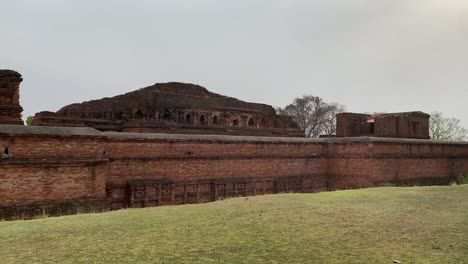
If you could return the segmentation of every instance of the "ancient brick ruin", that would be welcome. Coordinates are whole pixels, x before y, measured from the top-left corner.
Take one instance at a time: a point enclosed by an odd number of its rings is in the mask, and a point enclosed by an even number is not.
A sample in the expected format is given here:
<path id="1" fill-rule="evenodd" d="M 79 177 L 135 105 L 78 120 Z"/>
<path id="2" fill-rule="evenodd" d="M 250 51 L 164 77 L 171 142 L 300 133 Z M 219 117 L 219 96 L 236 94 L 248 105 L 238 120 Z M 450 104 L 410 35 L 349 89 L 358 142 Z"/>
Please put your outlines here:
<path id="1" fill-rule="evenodd" d="M 207 202 L 232 197 L 288 192 L 309 192 L 377 186 L 388 183 L 403 185 L 414 185 L 447 184 L 464 174 L 468 174 L 468 143 L 434 141 L 423 139 L 408 139 L 373 137 L 350 137 L 319 139 L 280 137 L 147 133 L 100 131 L 91 127 L 64 127 L 0 124 L 0 144 L 3 154 L 0 164 L 0 218 L 8 219 L 27 218 L 42 214 L 57 215 L 88 211 L 97 211 L 130 207 L 140 207 Z"/>
<path id="2" fill-rule="evenodd" d="M 205 88 L 194 84 L 172 82 L 170 83 L 160 83 L 122 95 L 65 106 L 56 113 L 48 112 L 37 113 L 32 125 L 43 126 L 91 127 L 101 131 L 168 133 L 213 134 L 248 135 L 257 136 L 303 136 L 304 134 L 290 118 L 277 115 L 273 107 L 263 104 L 245 102 L 234 98 L 212 93 Z"/>
<path id="3" fill-rule="evenodd" d="M 468 173 L 468 144 L 423 140 L 376 138 L 372 137 L 316 139 L 230 136 L 222 135 L 191 135 L 103 132 L 88 128 L 33 127 L 11 125 L 0 125 L 0 146 L 8 148 L 13 157 L 0 159 L 0 216 L 5 218 L 46 213 L 71 213 L 89 207 L 99 210 L 103 209 L 207 202 L 232 197 L 287 192 L 306 192 L 378 186 L 385 183 L 404 185 L 448 184 L 458 176 Z"/>
<path id="4" fill-rule="evenodd" d="M 341 113 L 337 115 L 337 137 L 349 137 L 370 136 L 377 137 L 402 138 L 429 139 L 429 121 L 430 115 L 422 112 L 404 112 L 400 113 L 391 113 L 368 115 L 370 114 L 346 113 Z"/>
<path id="5" fill-rule="evenodd" d="M 21 114 L 23 110 L 19 102 L 19 86 L 22 81 L 21 75 L 17 72 L 10 70 L 0 70 L 0 124 L 15 124 L 19 125 L 23 124 L 21 117 L 23 116 Z"/>

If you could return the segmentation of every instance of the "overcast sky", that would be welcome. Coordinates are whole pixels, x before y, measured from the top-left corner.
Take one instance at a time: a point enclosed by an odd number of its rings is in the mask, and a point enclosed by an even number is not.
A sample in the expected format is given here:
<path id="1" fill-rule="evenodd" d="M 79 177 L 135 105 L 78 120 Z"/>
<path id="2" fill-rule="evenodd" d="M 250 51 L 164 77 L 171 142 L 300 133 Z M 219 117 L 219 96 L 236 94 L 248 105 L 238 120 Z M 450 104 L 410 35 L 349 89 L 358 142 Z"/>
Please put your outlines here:
<path id="1" fill-rule="evenodd" d="M 195 83 L 206 87 L 211 91 L 249 101 L 284 106 L 301 94 L 311 94 L 323 97 L 326 101 L 342 103 L 351 112 L 386 112 L 420 110 L 428 112 L 439 111 L 460 119 L 468 128 L 468 0 L 317 0 L 291 1 L 221 0 L 113 1 L 18 0 L 12 1 L 0 0 L 0 68 L 17 70 L 25 77 L 21 87 L 21 100 L 26 116 L 45 110 L 55 111 L 67 104 L 116 95 L 160 82 L 177 81 Z"/>

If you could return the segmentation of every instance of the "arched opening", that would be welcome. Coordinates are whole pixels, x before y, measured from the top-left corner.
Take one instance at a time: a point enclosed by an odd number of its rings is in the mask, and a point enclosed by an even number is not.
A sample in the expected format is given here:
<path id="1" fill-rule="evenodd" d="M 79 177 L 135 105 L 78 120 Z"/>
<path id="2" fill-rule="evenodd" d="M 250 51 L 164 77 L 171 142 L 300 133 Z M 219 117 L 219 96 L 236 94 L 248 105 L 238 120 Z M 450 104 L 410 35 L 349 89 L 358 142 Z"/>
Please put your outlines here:
<path id="1" fill-rule="evenodd" d="M 171 111 L 169 109 L 165 109 L 163 113 L 162 112 L 162 116 L 161 119 L 166 121 L 170 121 L 171 119 Z"/>
<path id="2" fill-rule="evenodd" d="M 234 127 L 235 126 L 239 126 L 239 121 L 236 119 L 234 119 L 232 123 Z"/>
<path id="3" fill-rule="evenodd" d="M 218 125 L 219 124 L 219 120 L 218 116 L 214 116 L 213 119 L 213 125 Z"/>
<path id="4" fill-rule="evenodd" d="M 8 156 L 9 155 L 9 151 L 8 147 L 5 147 L 3 153 L 4 155 Z"/>
<path id="5" fill-rule="evenodd" d="M 182 123 L 186 122 L 185 121 L 185 113 L 183 112 L 178 112 L 178 117 L 177 122 Z"/>
<path id="6" fill-rule="evenodd" d="M 199 121 L 199 122 L 201 125 L 205 125 L 205 119 L 204 115 L 201 115 Z"/>
<path id="7" fill-rule="evenodd" d="M 191 123 L 191 115 L 189 114 L 188 113 L 185 117 L 186 124 L 187 123 Z"/>
<path id="8" fill-rule="evenodd" d="M 253 118 L 250 118 L 248 122 L 248 127 L 255 127 L 255 123 Z"/>
<path id="9" fill-rule="evenodd" d="M 144 115 L 142 111 L 141 110 L 137 110 L 134 115 L 135 118 L 138 119 L 143 119 L 144 117 Z"/>
<path id="10" fill-rule="evenodd" d="M 266 128 L 267 127 L 266 120 L 264 119 L 262 119 L 260 123 L 261 128 Z"/>

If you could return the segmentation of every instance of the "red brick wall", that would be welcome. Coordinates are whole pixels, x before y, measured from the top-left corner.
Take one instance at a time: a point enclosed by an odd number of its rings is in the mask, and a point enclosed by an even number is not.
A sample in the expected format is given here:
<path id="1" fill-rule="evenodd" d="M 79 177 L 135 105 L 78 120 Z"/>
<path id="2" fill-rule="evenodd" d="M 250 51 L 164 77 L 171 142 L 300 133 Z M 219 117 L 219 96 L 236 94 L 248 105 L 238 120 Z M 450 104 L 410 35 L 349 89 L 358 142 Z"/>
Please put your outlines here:
<path id="1" fill-rule="evenodd" d="M 345 157 L 343 158 L 330 158 L 329 162 L 332 164 L 329 168 L 328 174 L 330 178 L 330 189 L 337 189 L 357 188 L 378 186 L 386 183 L 390 183 L 398 185 L 423 185 L 446 184 L 455 179 L 456 176 L 468 173 L 468 166 L 461 165 L 468 163 L 468 158 L 458 159 L 457 161 L 458 167 L 454 165 L 454 160 L 449 158 L 429 158 L 407 157 L 396 158 L 394 157 Z"/>
<path id="2" fill-rule="evenodd" d="M 267 139 L 246 137 L 190 136 L 183 137 L 167 135 L 162 137 L 128 136 L 116 133 L 101 137 L 37 135 L 0 135 L 0 147 L 7 146 L 15 157 L 0 160 L 0 208 L 35 203 L 48 203 L 71 199 L 108 198 L 114 209 L 126 206 L 140 206 L 202 202 L 226 197 L 281 192 L 304 192 L 377 186 L 384 183 L 392 183 L 405 185 L 422 184 L 446 184 L 457 176 L 468 173 L 468 144 L 449 144 L 430 141 L 364 138 L 310 140 L 306 139 Z"/>
<path id="3" fill-rule="evenodd" d="M 268 178 L 284 176 L 309 175 L 318 176 L 326 174 L 326 158 L 252 158 L 248 159 L 242 158 L 187 158 L 165 159 L 146 160 L 142 159 L 126 160 L 119 160 L 111 162 L 110 167 L 110 176 L 108 179 L 108 184 L 115 185 L 124 185 L 127 181 L 135 179 L 167 178 L 177 181 L 194 181 L 204 179 L 247 178 Z"/>
<path id="4" fill-rule="evenodd" d="M 354 137 L 363 136 L 367 135 L 368 136 L 372 134 L 370 125 L 367 121 L 370 116 L 366 114 L 348 113 L 340 113 L 336 115 L 337 120 L 337 124 L 336 133 L 337 137 Z"/>
<path id="5" fill-rule="evenodd" d="M 405 117 L 395 116 L 386 116 L 384 117 L 380 117 L 375 119 L 375 130 L 374 135 L 378 137 L 386 137 L 409 138 L 416 138 L 429 139 L 429 118 L 421 116 L 409 116 Z M 416 125 L 413 129 L 413 124 L 418 124 Z"/>
<path id="6" fill-rule="evenodd" d="M 102 145 L 103 139 L 82 137 L 59 137 L 39 135 L 22 135 L 18 136 L 0 136 L 0 147 L 2 151 L 7 146 L 11 154 L 16 157 L 61 157 L 59 158 L 68 157 L 82 157 L 86 158 L 93 157 L 101 157 L 104 150 Z"/>
<path id="7" fill-rule="evenodd" d="M 232 140 L 162 140 L 150 139 L 145 140 L 120 138 L 116 136 L 109 139 L 105 148 L 110 160 L 110 177 L 107 184 L 113 190 L 112 201 L 119 203 L 123 202 L 125 193 L 124 189 L 128 182 L 139 179 L 144 180 L 151 180 L 172 181 L 177 183 L 196 182 L 227 181 L 249 179 L 272 181 L 277 178 L 295 176 L 304 178 L 302 188 L 312 192 L 326 188 L 326 177 L 327 161 L 323 154 L 326 149 L 323 143 L 304 143 L 300 141 L 293 143 L 281 143 L 273 141 L 263 142 L 240 141 Z M 265 192 L 270 193 L 275 192 L 270 185 Z M 209 198 L 201 196 L 201 200 Z M 203 188 L 209 188 L 206 183 Z"/>
<path id="8" fill-rule="evenodd" d="M 189 151 L 194 155 L 210 155 L 214 156 L 221 155 L 242 155 L 246 156 L 253 155 L 295 155 L 318 154 L 323 154 L 326 146 L 322 143 L 308 144 L 304 143 L 290 144 L 285 144 L 270 142 L 256 142 L 252 143 L 246 142 L 239 142 L 193 141 L 181 141 L 135 140 L 117 140 L 110 140 L 106 143 L 104 148 L 111 158 L 133 157 L 146 157 L 169 156 L 185 155 Z"/>
<path id="9" fill-rule="evenodd" d="M 440 142 L 405 140 L 392 140 L 386 143 L 384 139 L 381 142 L 328 144 L 328 148 L 330 157 L 328 161 L 330 165 L 327 173 L 330 178 L 330 186 L 334 189 L 369 187 L 385 183 L 393 183 L 403 185 L 419 185 L 442 184 L 450 182 L 458 176 L 468 173 L 468 144 L 445 144 Z"/>
<path id="10" fill-rule="evenodd" d="M 82 162 L 61 163 L 43 162 L 37 162 L 33 164 L 20 161 L 1 162 L 0 179 L 0 206 L 20 206 L 43 201 L 57 201 L 69 199 L 94 198 L 101 198 L 105 197 L 105 187 L 107 174 L 108 170 L 106 165 Z"/>
<path id="11" fill-rule="evenodd" d="M 81 210 L 83 206 L 88 206 L 92 203 L 98 207 L 109 207 L 102 202 L 107 200 L 106 195 L 106 183 L 108 176 L 108 160 L 102 158 L 102 138 L 75 136 L 33 135 L 0 135 L 0 142 L 1 154 L 6 146 L 13 157 L 0 159 L 0 218 L 17 218 L 28 217 L 45 212 L 49 214 L 59 214 Z"/>

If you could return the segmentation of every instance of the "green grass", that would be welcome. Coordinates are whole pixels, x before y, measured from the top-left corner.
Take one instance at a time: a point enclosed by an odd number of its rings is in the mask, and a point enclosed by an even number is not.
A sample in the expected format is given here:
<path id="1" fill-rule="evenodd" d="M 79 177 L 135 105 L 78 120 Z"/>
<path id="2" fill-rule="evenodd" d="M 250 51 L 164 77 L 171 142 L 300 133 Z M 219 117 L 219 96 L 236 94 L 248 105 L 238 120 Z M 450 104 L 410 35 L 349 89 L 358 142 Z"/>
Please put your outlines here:
<path id="1" fill-rule="evenodd" d="M 283 194 L 232 199 L 207 204 L 124 210 L 98 214 L 89 214 L 25 221 L 0 222 L 0 263 L 393 263 L 393 259 L 408 263 L 468 263 L 468 185 L 438 187 L 379 188 L 309 194 Z"/>

